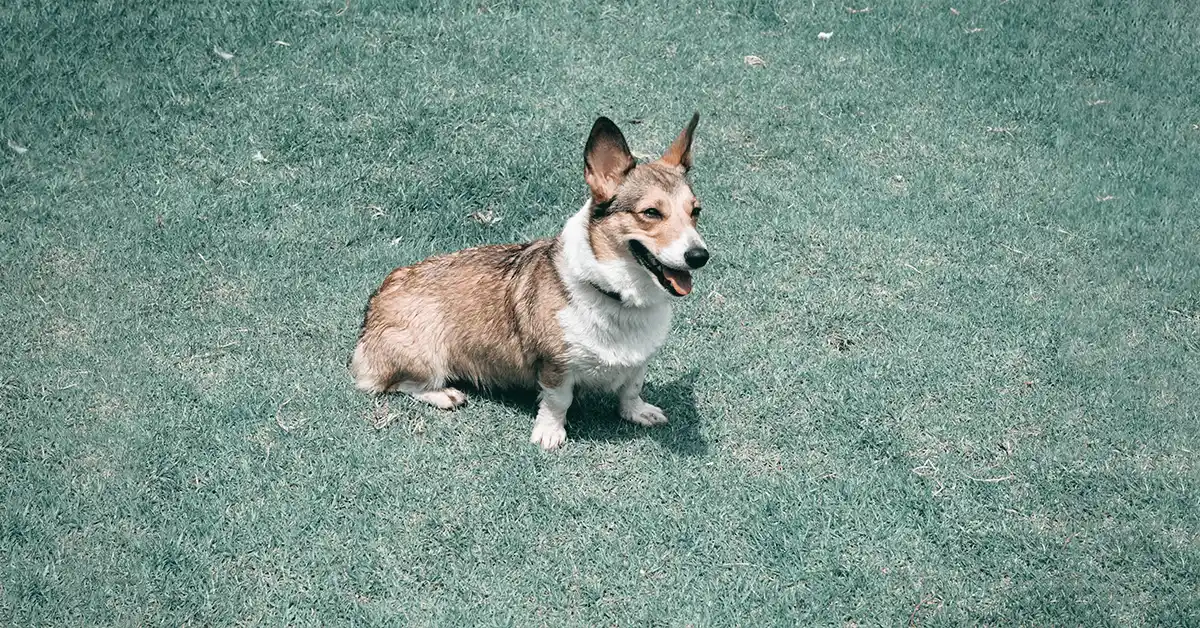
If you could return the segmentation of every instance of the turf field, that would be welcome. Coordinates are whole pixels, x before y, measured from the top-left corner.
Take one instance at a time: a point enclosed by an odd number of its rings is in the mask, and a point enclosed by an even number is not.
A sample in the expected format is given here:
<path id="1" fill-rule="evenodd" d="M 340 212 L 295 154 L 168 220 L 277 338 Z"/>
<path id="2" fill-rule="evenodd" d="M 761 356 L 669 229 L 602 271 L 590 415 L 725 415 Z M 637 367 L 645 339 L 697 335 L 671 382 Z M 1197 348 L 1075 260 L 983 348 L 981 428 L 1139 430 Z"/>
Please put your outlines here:
<path id="1" fill-rule="evenodd" d="M 1200 5 L 1191 2 L 899 0 L 697 3 L 514 1 L 12 2 L 0 9 L 0 625 L 1086 625 L 1198 625 L 1200 614 Z M 345 368 L 366 298 L 390 268 L 465 246 L 551 236 L 585 199 L 581 147 L 596 115 L 614 118 L 639 156 L 657 155 L 696 110 L 701 112 L 694 177 L 713 260 L 677 307 L 675 331 L 650 368 L 646 399 L 664 407 L 673 423 L 656 431 L 618 422 L 611 399 L 590 399 L 573 409 L 566 448 L 548 455 L 527 442 L 534 410 L 530 399 L 478 397 L 451 414 L 398 397 L 376 402 L 352 389 Z"/>

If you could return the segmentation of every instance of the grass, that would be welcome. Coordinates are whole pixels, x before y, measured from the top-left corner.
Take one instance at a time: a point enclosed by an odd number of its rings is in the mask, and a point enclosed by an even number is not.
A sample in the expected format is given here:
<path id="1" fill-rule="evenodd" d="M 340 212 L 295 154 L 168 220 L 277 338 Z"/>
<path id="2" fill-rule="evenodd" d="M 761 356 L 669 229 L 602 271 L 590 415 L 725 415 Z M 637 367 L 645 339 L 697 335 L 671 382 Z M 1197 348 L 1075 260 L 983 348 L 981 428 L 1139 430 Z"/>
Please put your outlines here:
<path id="1" fill-rule="evenodd" d="M 578 625 L 1196 625 L 1200 620 L 1200 249 L 1199 6 L 1186 2 L 875 2 L 853 15 L 840 3 L 349 2 L 5 3 L 0 15 L 0 325 L 0 622 L 9 625 L 453 624 Z M 714 258 L 678 311 L 670 341 L 650 367 L 648 398 L 674 418 L 660 431 L 619 424 L 605 398 L 575 408 L 566 449 L 548 456 L 526 442 L 534 410 L 529 402 L 476 397 L 466 410 L 445 414 L 396 397 L 380 404 L 352 390 L 344 368 L 365 299 L 391 267 L 469 245 L 552 235 L 583 200 L 581 145 L 595 115 L 614 117 L 638 154 L 661 151 L 695 109 L 701 112 L 694 177 Z M 467 217 L 483 209 L 502 219 L 487 225 Z"/>

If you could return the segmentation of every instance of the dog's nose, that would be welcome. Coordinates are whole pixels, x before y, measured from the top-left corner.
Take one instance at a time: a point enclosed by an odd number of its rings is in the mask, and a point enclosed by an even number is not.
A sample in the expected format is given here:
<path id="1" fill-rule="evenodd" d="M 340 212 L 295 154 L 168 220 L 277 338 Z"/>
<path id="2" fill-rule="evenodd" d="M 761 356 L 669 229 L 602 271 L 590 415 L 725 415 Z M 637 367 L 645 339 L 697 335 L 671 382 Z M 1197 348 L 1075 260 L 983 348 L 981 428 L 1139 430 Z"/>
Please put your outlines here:
<path id="1" fill-rule="evenodd" d="M 687 250 L 684 254 L 684 259 L 688 266 L 693 269 L 697 269 L 703 267 L 708 261 L 710 256 L 707 249 L 699 247 L 695 247 Z"/>

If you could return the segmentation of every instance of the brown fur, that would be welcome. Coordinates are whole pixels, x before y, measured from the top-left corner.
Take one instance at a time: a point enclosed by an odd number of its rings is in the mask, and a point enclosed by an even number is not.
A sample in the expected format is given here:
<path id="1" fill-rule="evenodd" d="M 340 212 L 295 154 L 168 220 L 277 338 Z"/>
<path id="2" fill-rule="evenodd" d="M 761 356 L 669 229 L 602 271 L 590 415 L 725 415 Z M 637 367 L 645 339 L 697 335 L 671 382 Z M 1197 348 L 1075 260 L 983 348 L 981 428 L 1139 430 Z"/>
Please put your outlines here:
<path id="1" fill-rule="evenodd" d="M 563 335 L 554 314 L 566 305 L 567 295 L 554 267 L 559 247 L 557 240 L 538 240 L 531 243 L 477 247 L 438 257 L 392 271 L 369 302 L 357 346 L 351 362 L 351 371 L 360 389 L 382 393 L 408 381 L 433 391 L 453 381 L 468 381 L 476 385 L 534 386 L 542 372 L 542 384 L 556 385 L 565 368 Z"/>

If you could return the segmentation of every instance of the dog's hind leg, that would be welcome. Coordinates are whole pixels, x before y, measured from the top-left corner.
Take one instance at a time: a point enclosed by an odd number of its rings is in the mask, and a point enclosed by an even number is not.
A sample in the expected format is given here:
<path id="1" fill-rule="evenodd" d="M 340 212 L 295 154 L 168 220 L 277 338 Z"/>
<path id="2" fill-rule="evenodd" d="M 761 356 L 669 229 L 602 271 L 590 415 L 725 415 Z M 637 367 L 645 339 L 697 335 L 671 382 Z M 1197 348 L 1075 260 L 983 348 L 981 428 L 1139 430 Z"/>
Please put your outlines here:
<path id="1" fill-rule="evenodd" d="M 443 409 L 453 409 L 466 403 L 468 397 L 458 389 L 445 386 L 444 379 L 434 374 L 430 368 L 423 367 L 413 360 L 404 360 L 408 364 L 403 367 L 396 363 L 395 356 L 376 347 L 372 350 L 360 341 L 351 359 L 350 370 L 358 388 L 375 394 L 388 393 L 406 393 L 418 400 Z"/>
<path id="2" fill-rule="evenodd" d="M 458 389 L 451 387 L 437 387 L 428 382 L 400 381 L 387 388 L 387 392 L 399 392 L 411 395 L 415 399 L 445 410 L 451 410 L 463 405 L 467 402 L 467 396 Z"/>

